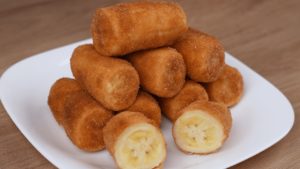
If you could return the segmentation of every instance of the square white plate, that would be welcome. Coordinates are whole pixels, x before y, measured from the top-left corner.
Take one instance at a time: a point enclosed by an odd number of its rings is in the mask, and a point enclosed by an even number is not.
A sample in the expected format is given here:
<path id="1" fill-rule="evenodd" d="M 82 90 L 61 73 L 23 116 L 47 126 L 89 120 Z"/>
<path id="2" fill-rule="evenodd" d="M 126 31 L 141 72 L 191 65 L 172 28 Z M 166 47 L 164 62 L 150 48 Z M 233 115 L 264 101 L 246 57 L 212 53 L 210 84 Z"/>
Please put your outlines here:
<path id="1" fill-rule="evenodd" d="M 8 69 L 2 76 L 0 83 L 0 94 L 2 102 L 7 112 L 16 125 L 24 135 L 38 151 L 57 167 L 68 169 L 115 169 L 116 166 L 107 151 L 92 153 L 84 152 L 75 147 L 67 137 L 63 129 L 56 122 L 53 117 L 47 104 L 47 98 L 50 87 L 57 79 L 65 76 L 72 77 L 69 65 L 69 59 L 74 48 L 81 44 L 92 42 L 88 39 L 39 54 L 19 62 Z M 228 64 L 238 68 L 244 77 L 245 90 L 244 95 L 240 103 L 232 109 L 233 121 L 233 128 L 230 136 L 220 151 L 216 153 L 202 156 L 198 155 L 187 155 L 182 153 L 176 148 L 171 135 L 171 126 L 170 122 L 164 119 L 162 125 L 162 129 L 166 139 L 168 152 L 165 164 L 165 169 L 200 169 L 226 168 L 238 163 L 264 150 L 277 142 L 281 139 L 288 133 L 292 126 L 294 121 L 294 113 L 291 105 L 284 95 L 270 83 L 252 70 L 226 52 L 226 61 Z"/>

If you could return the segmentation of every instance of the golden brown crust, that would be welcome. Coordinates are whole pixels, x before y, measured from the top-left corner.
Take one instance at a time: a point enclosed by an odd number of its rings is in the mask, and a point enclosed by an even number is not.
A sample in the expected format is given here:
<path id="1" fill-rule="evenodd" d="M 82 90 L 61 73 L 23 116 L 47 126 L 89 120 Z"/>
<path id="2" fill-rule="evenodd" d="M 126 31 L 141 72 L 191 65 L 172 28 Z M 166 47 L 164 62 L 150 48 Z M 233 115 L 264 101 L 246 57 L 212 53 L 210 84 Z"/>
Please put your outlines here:
<path id="1" fill-rule="evenodd" d="M 148 118 L 140 112 L 125 111 L 116 115 L 108 121 L 103 130 L 104 141 L 106 148 L 110 153 L 113 157 L 113 155 L 115 151 L 114 147 L 116 142 L 118 139 L 118 138 L 126 128 L 134 124 L 141 123 L 148 123 L 155 126 L 156 124 L 154 121 Z"/>
<path id="2" fill-rule="evenodd" d="M 179 111 L 190 104 L 191 103 L 197 100 L 204 100 L 208 101 L 208 96 L 203 86 L 202 85 L 190 80 L 189 80 L 187 81 L 186 81 L 183 87 L 178 94 L 171 98 L 162 98 L 158 101 L 160 101 L 161 108 L 163 113 L 173 122 L 178 118 L 175 112 Z"/>
<path id="3" fill-rule="evenodd" d="M 191 104 L 180 111 L 178 113 L 178 117 L 187 112 L 198 110 L 200 110 L 204 111 L 218 120 L 222 125 L 224 129 L 224 138 L 222 142 L 222 144 L 226 141 L 230 133 L 230 131 L 232 127 L 232 118 L 230 110 L 224 104 L 210 101 L 202 101 L 198 100 L 196 101 L 191 103 Z M 181 149 L 179 145 L 178 146 L 175 140 L 175 143 L 179 149 L 183 152 L 187 154 L 200 154 L 204 155 L 205 154 L 209 154 L 217 151 L 220 149 L 217 149 L 213 151 L 205 153 L 194 153 L 188 152 L 182 149 Z M 172 130 L 173 137 L 175 136 L 174 131 L 174 124 Z"/>
<path id="4" fill-rule="evenodd" d="M 185 66 L 184 61 L 180 53 L 179 53 L 174 49 L 169 47 L 160 48 L 151 50 L 147 50 L 139 52 L 133 54 L 128 57 L 129 61 L 133 64 L 140 76 L 141 85 L 144 89 L 150 93 L 160 97 L 171 97 L 177 94 L 182 87 L 185 81 L 186 70 Z"/>
<path id="5" fill-rule="evenodd" d="M 131 64 L 126 61 L 121 59 L 102 56 L 96 52 L 93 46 L 88 44 L 77 47 L 74 51 L 71 60 L 71 69 L 74 76 L 87 91 L 98 101 L 105 107 L 112 110 L 117 111 L 128 108 L 135 100 L 138 92 L 139 86 L 139 79 L 138 75 L 136 71 Z"/>
<path id="6" fill-rule="evenodd" d="M 102 129 L 106 123 L 113 115 L 112 111 L 106 109 L 95 100 L 87 93 L 83 91 L 79 91 L 71 94 L 68 98 L 65 105 L 65 110 L 64 117 L 65 121 L 64 126 L 66 132 L 69 137 L 74 144 L 81 149 L 87 151 L 97 151 L 101 150 L 105 148 L 103 137 Z"/>
<path id="7" fill-rule="evenodd" d="M 174 47 L 178 52 L 182 54 L 187 68 L 187 75 L 193 80 L 199 82 L 211 82 L 217 80 L 225 64 L 224 53 L 224 49 L 220 42 L 214 37 L 196 30 L 190 28 L 189 30 L 178 39 L 174 45 Z"/>
<path id="8" fill-rule="evenodd" d="M 147 117 L 151 119 L 155 122 L 157 127 L 160 127 L 161 121 L 161 110 L 158 103 L 157 102 L 151 95 L 145 92 L 140 90 L 137 97 L 135 102 L 127 109 L 127 111 L 140 112 L 144 114 Z"/>
<path id="9" fill-rule="evenodd" d="M 109 7 L 97 9 L 92 20 L 91 29 L 93 40 L 96 50 L 101 54 L 105 56 L 119 56 L 143 49 L 155 48 L 172 44 L 181 34 L 187 30 L 186 15 L 180 6 L 175 3 L 165 2 L 141 1 L 140 2 L 122 3 Z"/>
<path id="10" fill-rule="evenodd" d="M 238 103 L 240 100 L 243 93 L 243 80 L 242 76 L 238 70 L 228 65 L 226 65 L 218 80 L 217 80 L 206 85 L 208 94 L 210 99 L 210 100 L 223 103 L 229 107 L 234 105 Z"/>
<path id="11" fill-rule="evenodd" d="M 50 90 L 48 98 L 48 104 L 57 122 L 61 125 L 63 124 L 63 120 L 64 108 L 65 103 L 67 99 L 68 95 L 74 92 L 80 91 L 82 90 L 80 86 L 76 81 L 76 80 L 69 78 L 60 78 L 53 84 Z"/>

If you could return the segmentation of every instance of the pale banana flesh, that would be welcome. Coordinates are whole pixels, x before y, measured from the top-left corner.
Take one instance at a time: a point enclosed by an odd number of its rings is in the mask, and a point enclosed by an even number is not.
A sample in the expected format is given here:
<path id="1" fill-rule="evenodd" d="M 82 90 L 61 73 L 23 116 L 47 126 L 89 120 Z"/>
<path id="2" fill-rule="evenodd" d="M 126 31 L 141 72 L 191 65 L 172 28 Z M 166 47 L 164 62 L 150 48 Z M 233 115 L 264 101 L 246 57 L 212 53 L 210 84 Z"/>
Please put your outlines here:
<path id="1" fill-rule="evenodd" d="M 131 126 L 125 129 L 120 136 L 119 136 L 115 146 L 115 151 L 114 156 L 120 168 L 125 169 L 150 169 L 154 168 L 158 166 L 165 160 L 166 156 L 166 151 L 165 142 L 163 137 L 161 133 L 157 128 L 150 124 L 146 123 L 139 123 Z"/>
<path id="2" fill-rule="evenodd" d="M 189 111 L 182 114 L 175 122 L 173 129 L 173 133 L 174 139 L 178 147 L 185 152 L 190 153 L 201 154 L 205 154 L 210 153 L 215 151 L 221 147 L 225 138 L 224 129 L 222 124 L 215 118 L 211 115 L 201 110 L 196 110 L 194 111 Z"/>

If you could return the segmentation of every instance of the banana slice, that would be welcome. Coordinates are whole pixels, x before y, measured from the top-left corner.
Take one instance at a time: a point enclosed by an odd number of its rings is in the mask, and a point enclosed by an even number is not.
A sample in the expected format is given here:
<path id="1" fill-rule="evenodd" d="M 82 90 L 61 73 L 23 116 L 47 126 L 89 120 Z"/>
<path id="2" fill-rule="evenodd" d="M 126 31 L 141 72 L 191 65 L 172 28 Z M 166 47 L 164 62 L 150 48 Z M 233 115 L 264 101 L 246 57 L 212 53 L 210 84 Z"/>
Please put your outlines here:
<path id="1" fill-rule="evenodd" d="M 110 153 L 114 158 L 119 168 L 126 169 L 146 169 L 161 168 L 164 161 L 166 157 L 166 146 L 164 138 L 162 134 L 159 129 L 155 126 L 155 122 L 149 119 L 145 116 L 138 112 L 134 112 L 126 111 L 120 113 L 115 116 L 108 122 L 103 130 L 104 136 L 104 140 L 106 147 Z"/>
<path id="2" fill-rule="evenodd" d="M 205 101 L 197 101 L 192 103 L 184 109 L 180 111 L 180 115 L 175 122 L 173 126 L 173 136 L 176 144 L 183 152 L 195 154 L 206 154 L 214 152 L 218 150 L 222 146 L 224 142 L 227 138 L 229 134 L 232 122 L 231 114 L 225 105 L 213 102 Z"/>
<path id="3" fill-rule="evenodd" d="M 141 124 L 136 124 L 129 127 L 123 132 L 116 143 L 116 148 L 115 157 L 118 162 L 120 166 L 124 166 L 124 169 L 140 168 L 141 169 L 149 169 L 153 168 L 159 164 L 160 164 L 165 155 L 164 146 L 164 142 L 162 137 L 155 127 L 149 124 L 145 123 L 139 123 Z"/>

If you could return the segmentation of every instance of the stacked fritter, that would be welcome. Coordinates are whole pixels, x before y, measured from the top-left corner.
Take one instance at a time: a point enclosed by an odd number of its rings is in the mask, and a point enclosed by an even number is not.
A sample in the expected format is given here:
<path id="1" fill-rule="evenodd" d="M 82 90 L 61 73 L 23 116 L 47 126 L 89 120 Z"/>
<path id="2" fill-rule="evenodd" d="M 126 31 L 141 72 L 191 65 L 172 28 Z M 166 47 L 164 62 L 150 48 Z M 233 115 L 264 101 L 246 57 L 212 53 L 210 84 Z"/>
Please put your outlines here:
<path id="1" fill-rule="evenodd" d="M 243 92 L 243 78 L 237 69 L 225 64 L 224 48 L 217 39 L 212 36 L 188 27 L 185 13 L 178 4 L 169 2 L 156 2 L 146 1 L 144 2 L 123 3 L 109 7 L 97 9 L 92 21 L 91 28 L 93 43 L 79 46 L 74 50 L 70 62 L 73 75 L 75 79 L 67 78 L 62 78 L 56 81 L 51 88 L 48 100 L 49 106 L 57 122 L 63 126 L 68 136 L 74 144 L 82 150 L 91 151 L 99 151 L 106 148 L 113 157 L 118 167 L 123 169 L 140 168 L 150 169 L 155 168 L 162 168 L 167 155 L 165 139 L 160 129 L 161 117 L 161 111 L 173 124 L 172 132 L 174 140 L 179 149 L 186 153 L 199 154 L 207 154 L 217 151 L 222 145 L 229 135 L 232 124 L 231 114 L 229 108 L 239 102 Z"/>

